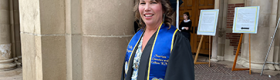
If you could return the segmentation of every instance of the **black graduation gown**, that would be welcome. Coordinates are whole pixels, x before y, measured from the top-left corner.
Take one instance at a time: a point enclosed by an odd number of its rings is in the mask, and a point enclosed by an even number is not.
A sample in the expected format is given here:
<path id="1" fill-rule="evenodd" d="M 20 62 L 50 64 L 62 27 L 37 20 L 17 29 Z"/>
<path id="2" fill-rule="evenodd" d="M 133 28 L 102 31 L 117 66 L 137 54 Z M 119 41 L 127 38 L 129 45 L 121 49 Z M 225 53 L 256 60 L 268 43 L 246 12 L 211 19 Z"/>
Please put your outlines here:
<path id="1" fill-rule="evenodd" d="M 164 80 L 194 80 L 195 76 L 194 71 L 194 64 L 189 41 L 187 40 L 181 32 L 177 32 L 175 35 L 175 41 L 174 39 L 173 49 L 169 58 L 169 59 L 168 63 Z M 143 51 L 142 54 L 138 71 L 138 75 L 137 80 L 147 80 L 147 73 L 149 61 L 149 58 L 153 43 L 154 40 L 156 35 L 156 32 L 155 32 L 146 45 L 146 46 Z M 132 72 L 133 72 L 132 65 L 129 65 L 128 68 L 127 76 L 125 77 L 124 78 L 125 73 L 124 64 L 123 67 L 121 79 L 122 80 L 131 80 Z M 129 63 L 132 64 L 134 60 L 134 57 L 131 57 L 131 59 Z M 137 50 L 138 47 L 134 47 L 136 48 L 133 53 L 135 53 L 131 55 L 134 56 Z M 138 46 L 138 45 L 139 44 L 135 45 Z"/>

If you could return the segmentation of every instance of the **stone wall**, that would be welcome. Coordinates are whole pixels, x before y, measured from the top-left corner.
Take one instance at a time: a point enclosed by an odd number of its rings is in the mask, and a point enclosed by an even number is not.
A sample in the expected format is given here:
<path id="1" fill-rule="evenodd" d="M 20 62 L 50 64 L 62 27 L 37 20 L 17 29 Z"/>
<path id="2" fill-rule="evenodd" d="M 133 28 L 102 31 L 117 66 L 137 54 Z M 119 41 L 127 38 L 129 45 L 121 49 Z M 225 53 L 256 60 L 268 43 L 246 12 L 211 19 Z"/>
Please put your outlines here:
<path id="1" fill-rule="evenodd" d="M 65 80 L 66 78 L 66 56 L 65 33 L 65 2 L 62 0 L 46 0 L 42 1 L 32 0 L 27 1 L 19 0 L 20 12 L 20 20 L 22 48 L 23 62 L 23 79 L 26 80 Z"/>
<path id="2" fill-rule="evenodd" d="M 133 28 L 134 15 L 133 11 L 134 1 L 132 0 L 117 1 L 107 0 L 41 0 L 43 1 L 31 0 L 27 1 L 19 0 L 20 12 L 20 21 L 23 63 L 23 79 L 26 80 L 94 80 L 118 80 L 121 76 L 122 65 L 125 55 L 127 45 L 129 41 L 134 34 Z"/>
<path id="3" fill-rule="evenodd" d="M 82 4 L 82 26 L 81 28 L 83 32 L 82 42 L 83 50 L 82 48 L 83 58 L 83 79 L 88 80 L 115 80 L 120 79 L 121 75 L 122 66 L 125 55 L 127 45 L 134 33 L 133 28 L 134 16 L 133 12 L 134 0 L 124 0 L 120 1 L 114 0 L 83 0 L 81 4 Z"/>

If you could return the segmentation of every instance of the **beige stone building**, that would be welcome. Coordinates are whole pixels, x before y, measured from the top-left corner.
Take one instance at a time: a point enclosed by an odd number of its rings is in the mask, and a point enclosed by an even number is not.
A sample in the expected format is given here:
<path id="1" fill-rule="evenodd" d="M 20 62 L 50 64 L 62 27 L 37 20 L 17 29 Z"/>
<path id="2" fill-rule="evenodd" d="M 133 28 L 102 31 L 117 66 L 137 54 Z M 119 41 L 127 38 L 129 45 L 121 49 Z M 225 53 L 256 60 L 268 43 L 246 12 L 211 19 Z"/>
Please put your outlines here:
<path id="1" fill-rule="evenodd" d="M 126 47 L 130 39 L 134 34 L 133 28 L 134 16 L 133 10 L 134 2 L 133 0 L 0 0 L 0 69 L 3 74 L 0 75 L 15 75 L 20 73 L 15 73 L 11 74 L 14 71 L 22 70 L 22 74 L 23 80 L 119 80 L 120 78 Z M 219 18 L 216 36 L 212 37 L 212 42 L 204 41 L 205 45 L 206 46 L 208 42 L 212 44 L 212 54 L 211 61 L 233 61 L 239 37 L 240 34 L 232 34 L 232 24 L 234 9 L 234 7 L 253 6 L 260 6 L 260 11 L 258 29 L 258 34 L 251 34 L 252 66 L 253 69 L 261 69 L 271 40 L 271 36 L 273 35 L 277 21 L 280 16 L 280 1 L 276 0 L 182 0 L 185 2 L 180 7 L 180 17 L 185 10 L 190 12 L 193 23 L 191 44 L 194 52 L 196 52 L 197 46 L 197 42 L 200 38 L 195 33 L 199 12 L 195 12 L 204 9 L 220 9 Z M 272 49 L 268 58 L 268 62 L 279 63 L 280 55 L 280 33 L 278 30 Z M 248 34 L 245 34 L 243 38 L 241 51 L 238 60 L 238 64 L 248 67 Z M 267 64 L 264 69 L 279 70 L 279 65 Z M 209 47 L 204 47 L 201 49 L 206 51 Z M 11 73 L 6 73 L 10 71 Z"/>
<path id="2" fill-rule="evenodd" d="M 259 20 L 258 27 L 258 34 L 251 34 L 251 38 L 252 68 L 255 69 L 262 69 L 269 46 L 276 27 L 277 22 L 280 15 L 280 0 L 183 0 L 184 2 L 180 7 L 180 21 L 184 20 L 182 16 L 184 12 L 189 12 L 191 17 L 192 22 L 191 33 L 191 44 L 193 53 L 197 52 L 197 47 L 201 37 L 196 34 L 199 18 L 200 10 L 207 9 L 219 9 L 219 16 L 216 35 L 210 39 L 213 41 L 210 43 L 208 39 L 209 37 L 203 40 L 202 45 L 200 52 L 202 54 L 209 54 L 209 42 L 213 48 L 210 49 L 212 54 L 211 61 L 234 61 L 235 55 L 240 37 L 240 34 L 232 33 L 233 22 L 234 16 L 234 12 L 235 7 L 258 6 L 260 6 Z M 275 64 L 267 64 L 264 69 L 276 70 L 280 70 L 279 66 L 280 56 L 279 46 L 280 44 L 280 34 L 279 30 L 276 34 L 275 41 L 272 46 L 272 48 L 269 54 L 267 62 Z M 239 53 L 240 54 L 238 58 L 237 63 L 245 67 L 249 67 L 249 34 L 244 34 L 243 38 L 242 43 L 241 49 Z"/>
<path id="3" fill-rule="evenodd" d="M 240 34 L 232 33 L 232 28 L 234 13 L 234 8 L 236 7 L 251 6 L 260 6 L 260 10 L 258 26 L 258 33 L 256 34 L 251 34 L 251 40 L 252 68 L 255 69 L 262 69 L 263 65 L 271 40 L 276 28 L 276 25 L 280 16 L 280 1 L 278 0 L 220 0 L 218 8 L 220 8 L 220 17 L 219 19 L 217 36 L 213 37 L 212 47 L 212 61 L 223 60 L 229 61 L 233 61 L 234 60 L 235 52 L 237 48 L 238 41 Z M 280 44 L 280 34 L 279 29 L 276 34 L 275 39 L 268 57 L 268 61 L 266 62 L 273 63 L 275 64 L 267 64 L 265 68 L 265 69 L 276 70 L 280 70 L 279 66 L 280 56 L 279 48 Z M 237 63 L 245 67 L 249 67 L 249 34 L 244 34 L 241 49 L 241 53 L 238 58 Z M 216 8 L 216 3 L 215 6 Z"/>

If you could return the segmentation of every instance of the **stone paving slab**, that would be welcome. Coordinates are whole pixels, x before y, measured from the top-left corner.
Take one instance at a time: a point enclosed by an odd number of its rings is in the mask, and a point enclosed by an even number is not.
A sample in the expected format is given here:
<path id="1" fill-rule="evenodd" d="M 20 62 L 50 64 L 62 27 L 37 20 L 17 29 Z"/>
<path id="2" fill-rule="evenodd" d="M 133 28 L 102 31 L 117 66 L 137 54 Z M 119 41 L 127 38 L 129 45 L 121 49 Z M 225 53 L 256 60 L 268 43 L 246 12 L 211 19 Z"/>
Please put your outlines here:
<path id="1" fill-rule="evenodd" d="M 216 63 L 211 63 L 211 67 L 210 68 L 208 64 L 196 64 L 195 67 L 195 80 L 280 80 L 280 76 L 279 74 L 275 76 L 271 76 L 271 78 L 267 77 L 269 76 L 265 74 L 262 76 L 261 77 L 259 73 L 252 73 L 250 76 L 248 70 L 244 71 L 231 71 L 231 68 L 225 67 L 228 65 Z M 20 72 L 20 74 L 13 76 L 9 76 L 3 77 L 5 76 L 0 77 L 0 80 L 22 80 L 22 75 Z M 22 68 L 18 69 L 21 70 L 21 69 Z"/>
<path id="2" fill-rule="evenodd" d="M 22 68 L 18 68 L 14 69 L 5 71 L 0 71 L 0 80 L 23 80 L 22 77 Z"/>
<path id="3" fill-rule="evenodd" d="M 208 64 L 196 64 L 195 67 L 195 80 L 280 80 L 280 75 L 273 76 L 269 77 L 268 75 L 263 75 L 261 77 L 259 73 L 253 73 L 250 75 L 248 70 L 242 71 L 231 71 L 231 68 L 226 68 L 224 64 L 211 63 L 211 67 L 210 68 Z"/>

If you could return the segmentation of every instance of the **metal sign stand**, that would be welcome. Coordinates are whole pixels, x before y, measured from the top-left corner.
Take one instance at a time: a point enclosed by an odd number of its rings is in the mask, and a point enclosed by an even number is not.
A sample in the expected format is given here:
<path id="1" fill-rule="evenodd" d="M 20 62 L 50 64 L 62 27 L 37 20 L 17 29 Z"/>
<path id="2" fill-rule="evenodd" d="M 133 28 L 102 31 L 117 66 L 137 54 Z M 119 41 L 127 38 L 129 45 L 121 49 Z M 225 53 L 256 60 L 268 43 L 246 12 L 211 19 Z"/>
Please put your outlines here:
<path id="1" fill-rule="evenodd" d="M 267 59 L 270 51 L 271 49 L 272 44 L 274 41 L 275 36 L 279 25 L 280 18 L 279 17 L 278 21 L 274 34 L 272 38 L 272 40 L 269 47 L 265 60 L 265 64 L 264 62 L 263 67 L 260 75 L 264 74 L 263 73 L 264 68 L 266 63 L 267 63 Z"/>

